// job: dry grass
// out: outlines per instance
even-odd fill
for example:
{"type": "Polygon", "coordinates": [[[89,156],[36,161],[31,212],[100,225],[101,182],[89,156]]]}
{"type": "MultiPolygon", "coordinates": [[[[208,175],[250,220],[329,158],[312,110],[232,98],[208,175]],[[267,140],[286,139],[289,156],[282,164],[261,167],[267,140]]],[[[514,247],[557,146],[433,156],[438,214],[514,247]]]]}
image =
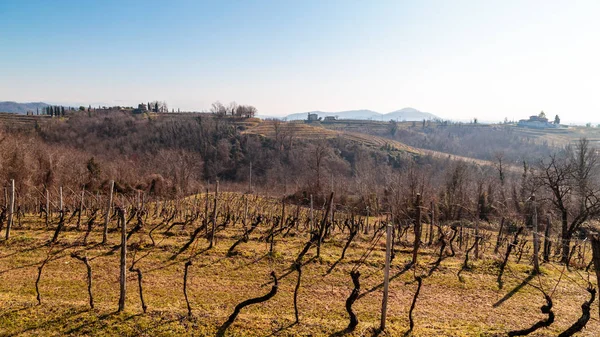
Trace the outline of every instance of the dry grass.
{"type": "MultiPolygon", "coordinates": [[[[307,124],[297,121],[292,122],[270,121],[262,121],[245,130],[244,133],[260,135],[269,138],[276,138],[276,125],[281,135],[301,139],[307,139],[311,140],[320,139],[329,139],[339,137],[371,147],[380,149],[383,148],[404,152],[413,155],[426,155],[441,159],[459,160],[484,166],[489,166],[494,164],[490,161],[461,156],[427,149],[416,148],[405,144],[399,141],[383,137],[370,134],[375,130],[389,127],[387,122],[367,121],[337,121],[333,123],[315,123],[307,124]]],[[[409,128],[411,123],[409,122],[399,123],[399,128],[409,128]]],[[[529,132],[527,129],[522,132],[529,132]]]]}
{"type": "Polygon", "coordinates": [[[397,141],[377,136],[369,135],[364,133],[329,129],[322,126],[319,123],[307,124],[299,122],[284,122],[267,120],[247,129],[244,133],[249,134],[255,134],[270,138],[276,138],[276,130],[287,137],[291,137],[301,139],[327,139],[341,137],[345,139],[357,142],[371,147],[380,148],[387,146],[396,150],[416,154],[422,154],[419,150],[397,141]]]}
{"type": "MultiPolygon", "coordinates": [[[[118,244],[118,232],[111,232],[109,246],[100,246],[101,232],[93,232],[89,247],[72,246],[83,234],[70,228],[53,249],[54,253],[66,249],[44,267],[40,285],[42,304],[36,306],[35,283],[37,268],[51,250],[46,244],[52,235],[36,218],[27,217],[24,228],[14,230],[12,240],[0,243],[0,336],[62,335],[137,336],[198,336],[213,335],[240,301],[269,292],[269,273],[273,269],[279,277],[285,276],[308,236],[304,231],[285,238],[277,238],[273,256],[268,255],[268,244],[256,240],[267,231],[266,225],[258,228],[249,242],[240,245],[236,257],[226,257],[227,250],[242,231],[240,224],[218,233],[216,247],[208,251],[205,238],[174,261],[169,259],[188,238],[187,233],[170,236],[157,234],[159,245],[152,248],[146,232],[135,234],[129,242],[140,246],[139,258],[144,251],[151,253],[137,264],[144,274],[145,299],[149,307],[148,314],[141,314],[136,278],[130,273],[126,312],[116,315],[118,296],[118,252],[111,253],[112,246],[118,244]],[[91,259],[96,309],[88,310],[84,264],[68,256],[72,251],[80,251],[91,259]],[[195,263],[190,267],[189,292],[195,317],[188,319],[182,290],[184,262],[191,257],[195,263]]],[[[439,271],[425,279],[415,312],[416,325],[415,336],[492,336],[505,334],[508,330],[527,327],[544,317],[539,310],[544,301],[540,291],[528,285],[518,288],[528,274],[530,266],[512,261],[506,274],[504,288],[500,291],[496,282],[497,265],[488,248],[484,259],[475,262],[472,270],[463,273],[463,283],[455,276],[462,263],[462,255],[444,260],[439,271]],[[516,288],[516,292],[495,308],[496,303],[516,288]]],[[[346,234],[337,233],[324,244],[321,259],[313,259],[315,251],[311,251],[306,257],[299,297],[300,324],[294,326],[293,294],[297,274],[293,272],[281,279],[278,294],[269,302],[245,308],[227,332],[227,336],[289,336],[304,335],[327,336],[343,330],[349,322],[343,304],[353,288],[349,272],[367,249],[371,235],[361,235],[348,251],[345,259],[328,275],[328,270],[340,256],[346,234]]],[[[353,336],[372,335],[378,326],[381,305],[384,251],[383,242],[379,242],[375,250],[361,268],[361,296],[354,306],[360,322],[353,336]]],[[[407,331],[409,306],[416,286],[413,282],[413,271],[402,272],[402,268],[410,259],[410,248],[397,246],[398,252],[392,264],[387,336],[399,336],[407,331]]],[[[564,276],[554,295],[556,321],[550,328],[532,336],[555,335],[577,320],[581,313],[580,306],[587,297],[584,282],[575,271],[564,276]]],[[[544,265],[542,278],[533,278],[529,283],[551,291],[559,278],[561,266],[544,265]]],[[[418,272],[425,272],[435,257],[432,249],[423,249],[418,272]]],[[[580,336],[597,336],[600,326],[595,316],[580,336]]]]}

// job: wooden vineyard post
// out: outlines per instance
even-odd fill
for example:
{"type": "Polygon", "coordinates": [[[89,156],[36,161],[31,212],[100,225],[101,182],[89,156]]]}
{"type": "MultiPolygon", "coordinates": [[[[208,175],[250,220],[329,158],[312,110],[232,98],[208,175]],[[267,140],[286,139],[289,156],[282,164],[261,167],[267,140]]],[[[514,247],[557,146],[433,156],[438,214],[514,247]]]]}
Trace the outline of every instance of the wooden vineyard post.
{"type": "Polygon", "coordinates": [[[286,216],[285,210],[286,206],[285,201],[285,194],[282,198],[282,205],[281,220],[278,227],[283,228],[285,224],[285,214],[286,216]]]}
{"type": "Polygon", "coordinates": [[[366,219],[365,223],[364,234],[368,234],[369,226],[370,209],[369,206],[366,206],[366,219]]]}
{"type": "Polygon", "coordinates": [[[215,195],[214,206],[213,210],[211,224],[210,243],[209,248],[212,248],[214,244],[214,238],[216,226],[216,222],[218,205],[219,184],[219,183],[218,179],[216,182],[215,191],[215,195]]]}
{"type": "Polygon", "coordinates": [[[7,223],[5,239],[9,240],[10,236],[10,232],[13,221],[14,214],[15,198],[15,183],[14,179],[11,179],[10,193],[9,210],[8,222],[7,223]]]}
{"type": "Polygon", "coordinates": [[[46,209],[45,224],[47,228],[49,225],[50,208],[49,193],[48,189],[46,187],[46,209]]]}
{"type": "Polygon", "coordinates": [[[310,198],[310,232],[312,232],[314,227],[314,219],[313,202],[313,196],[311,193],[310,198]]]}
{"type": "Polygon", "coordinates": [[[245,203],[244,210],[244,216],[243,223],[245,229],[247,225],[248,211],[248,195],[247,193],[244,197],[244,205],[245,203]]]}
{"type": "MultiPolygon", "coordinates": [[[[593,260],[594,268],[596,273],[598,285],[600,285],[600,235],[596,234],[595,235],[591,235],[589,236],[591,243],[593,255],[593,260]]],[[[600,315],[600,303],[599,305],[599,317],[600,315]]]]}
{"type": "Polygon", "coordinates": [[[208,220],[209,215],[208,211],[209,207],[209,187],[206,187],[205,192],[205,198],[204,213],[205,215],[203,220],[203,224],[205,231],[205,235],[208,239],[208,226],[209,218],[208,220]]]}
{"type": "Polygon", "coordinates": [[[387,310],[387,305],[389,286],[389,274],[391,255],[392,230],[392,225],[388,223],[386,230],[386,255],[385,259],[384,282],[384,292],[383,296],[381,318],[380,327],[380,331],[385,330],[387,310]]]}
{"type": "Polygon", "coordinates": [[[108,226],[110,219],[110,213],[112,205],[113,194],[114,184],[114,180],[111,180],[110,183],[109,197],[107,206],[105,219],[103,231],[103,237],[102,244],[105,244],[107,241],[108,230],[108,226]]]}
{"type": "Polygon", "coordinates": [[[532,219],[533,225],[533,239],[534,255],[533,257],[534,271],[537,275],[540,272],[539,267],[539,245],[538,224],[535,193],[531,197],[533,209],[532,219]]]}
{"type": "Polygon", "coordinates": [[[413,251],[412,263],[413,265],[417,263],[418,255],[418,251],[420,246],[421,240],[421,220],[422,222],[421,215],[421,195],[417,193],[416,206],[416,212],[417,212],[415,225],[414,229],[415,235],[413,251]]]}
{"type": "Polygon", "coordinates": [[[330,195],[327,206],[327,208],[324,215],[318,230],[317,252],[317,258],[320,258],[321,246],[327,225],[328,214],[331,212],[334,195],[333,191],[330,195]]]}
{"type": "Polygon", "coordinates": [[[77,224],[76,228],[79,229],[80,227],[82,214],[84,206],[84,199],[85,191],[85,187],[83,187],[81,194],[79,209],[78,216],[77,224]]]}
{"type": "Polygon", "coordinates": [[[545,262],[549,262],[551,250],[551,243],[550,238],[552,226],[551,216],[549,213],[547,216],[547,224],[545,230],[544,244],[543,257],[543,261],[545,262]]]}
{"type": "MultiPolygon", "coordinates": [[[[146,205],[146,195],[145,193],[141,195],[141,208],[139,208],[143,211],[145,209],[146,205]]],[[[147,215],[147,212],[146,213],[147,215]]]]}
{"type": "MultiPolygon", "coordinates": [[[[331,210],[330,219],[332,226],[333,226],[335,218],[335,207],[332,203],[331,210]]],[[[333,199],[332,202],[333,204],[333,199]]]]}
{"type": "Polygon", "coordinates": [[[127,246],[126,211],[124,207],[123,209],[119,210],[119,214],[121,225],[121,241],[120,264],[120,290],[119,305],[118,310],[119,312],[123,311],[125,307],[126,291],[126,283],[127,273],[126,262],[127,246]]]}
{"type": "Polygon", "coordinates": [[[433,199],[430,204],[431,205],[430,208],[431,216],[429,229],[428,246],[431,246],[433,242],[434,230],[435,209],[435,205],[433,199]]]}
{"type": "Polygon", "coordinates": [[[481,185],[479,188],[479,192],[477,200],[477,208],[476,213],[474,234],[475,238],[475,243],[474,259],[477,260],[479,259],[479,226],[481,203],[480,204],[481,189],[481,185]]]}
{"type": "Polygon", "coordinates": [[[583,252],[581,253],[581,257],[580,257],[582,261],[584,261],[586,260],[586,256],[588,240],[584,240],[583,243],[583,252]]]}
{"type": "Polygon", "coordinates": [[[59,187],[59,211],[62,212],[63,212],[64,208],[63,203],[63,191],[62,187],[63,186],[59,187]]]}

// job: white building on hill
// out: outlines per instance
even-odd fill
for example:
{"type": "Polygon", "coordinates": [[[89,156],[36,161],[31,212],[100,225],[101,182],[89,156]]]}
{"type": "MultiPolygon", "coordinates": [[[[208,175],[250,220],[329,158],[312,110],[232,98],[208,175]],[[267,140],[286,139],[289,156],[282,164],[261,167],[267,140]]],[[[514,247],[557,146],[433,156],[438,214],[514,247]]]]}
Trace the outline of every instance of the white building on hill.
{"type": "Polygon", "coordinates": [[[563,127],[559,124],[552,123],[545,117],[536,116],[532,116],[527,120],[520,120],[517,125],[520,127],[540,129],[554,129],[561,128],[563,127]]]}

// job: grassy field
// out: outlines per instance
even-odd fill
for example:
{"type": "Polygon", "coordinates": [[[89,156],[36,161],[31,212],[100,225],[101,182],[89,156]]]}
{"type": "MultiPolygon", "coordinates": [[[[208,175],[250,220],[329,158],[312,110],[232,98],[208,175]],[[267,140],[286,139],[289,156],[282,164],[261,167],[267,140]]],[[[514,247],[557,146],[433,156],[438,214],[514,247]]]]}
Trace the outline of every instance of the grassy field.
{"type": "MultiPolygon", "coordinates": [[[[373,130],[384,129],[388,127],[387,122],[365,121],[341,121],[320,124],[316,123],[307,124],[300,122],[293,122],[287,123],[271,121],[262,121],[248,128],[244,133],[260,135],[269,138],[276,138],[275,124],[279,129],[280,133],[288,137],[290,136],[301,139],[327,139],[339,137],[344,139],[362,144],[366,146],[379,149],[383,148],[387,148],[413,155],[427,155],[441,159],[460,160],[486,166],[493,164],[489,161],[455,155],[432,150],[413,147],[396,140],[370,134],[373,130]]],[[[401,123],[400,127],[405,128],[410,127],[411,123],[405,122],[401,123]]]]}
{"type": "MultiPolygon", "coordinates": [[[[260,225],[247,242],[239,245],[235,256],[227,257],[227,249],[243,232],[240,223],[218,232],[216,246],[208,251],[204,236],[188,251],[172,260],[172,256],[188,239],[191,228],[175,234],[154,233],[157,246],[152,246],[147,232],[152,226],[152,220],[130,239],[128,261],[149,254],[137,263],[143,274],[144,295],[149,311],[142,314],[135,274],[129,273],[126,308],[123,313],[116,313],[118,300],[119,252],[115,249],[120,235],[115,231],[109,233],[109,244],[101,246],[101,229],[92,232],[88,246],[79,245],[83,234],[69,225],[55,246],[46,245],[53,233],[36,217],[28,216],[23,220],[23,227],[14,229],[10,240],[0,242],[0,336],[56,336],[60,335],[115,336],[213,336],[240,301],[268,293],[271,287],[269,273],[274,270],[280,280],[277,294],[269,301],[243,309],[235,322],[226,332],[225,336],[320,336],[341,335],[349,321],[344,305],[353,287],[349,274],[369,247],[373,234],[360,234],[348,250],[345,259],[336,264],[348,234],[337,231],[325,241],[320,259],[316,259],[314,248],[306,256],[298,299],[301,324],[294,324],[293,295],[297,274],[289,269],[308,237],[307,231],[291,231],[289,236],[276,238],[273,255],[268,255],[269,245],[260,239],[269,229],[260,225]],[[92,266],[95,309],[89,310],[85,264],[69,256],[73,252],[88,256],[92,266]],[[184,263],[190,258],[194,263],[189,270],[188,292],[194,316],[188,317],[183,292],[184,263]],[[52,258],[43,269],[40,281],[41,305],[37,305],[35,283],[39,266],[51,253],[52,258]]],[[[457,256],[445,259],[438,270],[424,280],[414,314],[416,324],[413,336],[504,336],[509,330],[526,328],[546,316],[539,312],[544,299],[537,287],[542,286],[553,297],[556,322],[548,329],[543,329],[532,336],[558,335],[581,316],[581,305],[588,297],[584,271],[568,271],[561,277],[562,265],[543,264],[541,277],[528,277],[531,269],[525,258],[518,265],[512,257],[504,277],[504,286],[500,290],[496,281],[500,256],[494,256],[488,243],[481,260],[473,261],[471,269],[463,272],[461,281],[456,275],[463,262],[464,254],[458,249],[457,256]]],[[[405,270],[411,251],[409,242],[396,246],[396,255],[392,263],[387,328],[381,335],[400,336],[408,330],[408,312],[416,286],[413,275],[426,273],[435,259],[437,247],[423,248],[417,268],[405,270]]],[[[361,283],[360,297],[353,306],[360,322],[352,336],[373,336],[379,326],[384,260],[384,238],[377,242],[371,255],[360,265],[361,283]]],[[[597,301],[593,306],[592,320],[578,336],[598,336],[599,329],[597,301]]]]}

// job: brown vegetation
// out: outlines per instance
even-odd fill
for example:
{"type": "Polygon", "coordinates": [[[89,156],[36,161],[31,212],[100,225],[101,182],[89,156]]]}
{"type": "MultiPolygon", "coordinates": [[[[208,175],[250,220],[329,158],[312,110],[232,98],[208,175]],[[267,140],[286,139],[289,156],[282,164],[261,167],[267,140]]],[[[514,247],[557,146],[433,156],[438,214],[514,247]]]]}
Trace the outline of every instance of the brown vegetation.
{"type": "MultiPolygon", "coordinates": [[[[496,154],[493,164],[424,155],[389,145],[375,146],[346,137],[301,138],[278,122],[272,122],[273,132],[265,137],[248,132],[245,118],[214,115],[171,117],[83,112],[49,122],[28,132],[5,130],[0,139],[0,176],[7,184],[0,226],[8,233],[0,248],[0,262],[7,271],[36,266],[35,289],[40,307],[47,269],[68,255],[86,264],[89,307],[110,306],[106,293],[97,292],[92,296],[92,263],[104,290],[119,283],[118,312],[127,312],[128,270],[134,274],[143,313],[155,304],[157,292],[172,291],[172,282],[181,282],[181,270],[160,276],[162,285],[152,284],[158,270],[183,267],[183,290],[174,291],[187,306],[186,324],[197,325],[192,314],[193,275],[215,263],[251,269],[262,265],[257,274],[272,274],[271,290],[266,295],[241,302],[217,332],[225,335],[244,306],[257,303],[271,308],[267,315],[275,316],[271,301],[280,304],[281,286],[296,271],[293,289],[287,289],[296,325],[319,326],[328,332],[327,322],[315,323],[310,302],[324,294],[312,292],[331,277],[342,290],[332,292],[330,299],[344,301],[349,270],[355,287],[345,305],[351,322],[341,333],[351,332],[372,319],[376,309],[369,297],[411,269],[418,286],[408,313],[409,332],[419,333],[419,311],[449,292],[447,306],[478,278],[487,281],[475,288],[489,298],[517,279],[516,287],[486,310],[497,310],[536,278],[547,302],[542,313],[553,313],[563,323],[553,326],[551,317],[534,325],[570,334],[581,331],[590,322],[590,308],[596,296],[593,282],[585,285],[592,298],[584,302],[581,318],[565,331],[564,317],[575,318],[558,309],[551,311],[556,295],[543,290],[550,283],[568,282],[581,289],[574,277],[586,280],[582,273],[591,274],[588,234],[594,231],[593,223],[600,214],[600,164],[590,143],[584,139],[574,146],[552,148],[552,155],[526,158],[520,170],[507,164],[504,155],[496,154]],[[388,262],[405,266],[383,282],[382,237],[387,235],[388,262]],[[537,260],[538,251],[530,248],[542,235],[547,243],[539,273],[528,264],[537,260]],[[102,275],[107,269],[92,262],[101,258],[118,260],[118,274],[102,275]],[[538,221],[538,213],[561,219],[561,229],[550,231],[551,222],[538,221]],[[561,264],[565,267],[559,274],[548,270],[561,264]],[[101,216],[104,227],[93,228],[101,216]],[[7,182],[15,180],[14,194],[7,182]],[[111,257],[120,247],[119,258],[111,257]],[[426,293],[435,289],[435,298],[426,293]],[[26,237],[33,242],[22,245],[26,237]],[[84,232],[79,225],[87,222],[84,232]]],[[[222,276],[228,291],[227,308],[232,307],[235,288],[246,299],[250,293],[239,288],[253,284],[237,279],[236,269],[222,276]]],[[[514,322],[495,323],[494,330],[509,331],[514,322]]],[[[224,311],[202,303],[197,312],[224,311]]],[[[214,334],[216,319],[206,328],[214,334]]],[[[205,288],[216,291],[214,279],[205,288]]]]}

